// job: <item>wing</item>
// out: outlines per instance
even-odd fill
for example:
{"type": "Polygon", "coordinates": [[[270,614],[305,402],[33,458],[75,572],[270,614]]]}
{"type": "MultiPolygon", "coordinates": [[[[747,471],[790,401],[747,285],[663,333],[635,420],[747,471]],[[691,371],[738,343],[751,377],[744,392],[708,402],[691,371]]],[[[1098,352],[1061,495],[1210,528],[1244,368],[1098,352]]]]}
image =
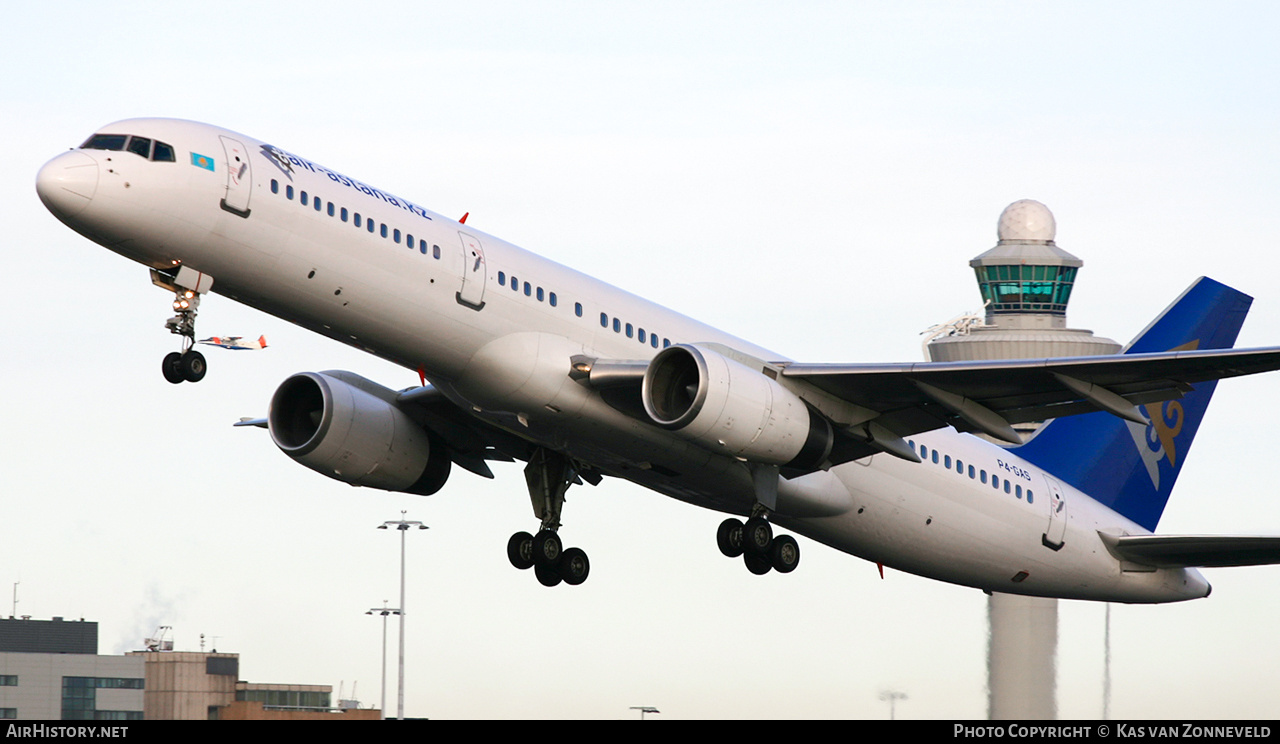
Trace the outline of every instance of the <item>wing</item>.
{"type": "Polygon", "coordinates": [[[1169,535],[1115,536],[1099,533],[1109,551],[1119,559],[1157,568],[1225,567],[1280,564],[1280,537],[1169,535]]]}
{"type": "Polygon", "coordinates": [[[489,460],[512,461],[527,450],[527,445],[520,439],[467,414],[436,388],[430,384],[401,391],[396,398],[396,405],[425,428],[435,434],[444,442],[454,463],[478,475],[488,478],[495,477],[485,462],[489,460]]]}
{"type": "Polygon", "coordinates": [[[875,421],[901,437],[950,425],[961,431],[979,431],[1016,444],[1021,441],[1009,425],[1103,410],[1139,423],[1147,423],[1135,406],[1178,398],[1192,390],[1195,383],[1280,369],[1280,346],[1261,349],[1186,351],[1030,360],[897,364],[786,364],[783,376],[810,384],[838,398],[878,413],[875,421]]]}

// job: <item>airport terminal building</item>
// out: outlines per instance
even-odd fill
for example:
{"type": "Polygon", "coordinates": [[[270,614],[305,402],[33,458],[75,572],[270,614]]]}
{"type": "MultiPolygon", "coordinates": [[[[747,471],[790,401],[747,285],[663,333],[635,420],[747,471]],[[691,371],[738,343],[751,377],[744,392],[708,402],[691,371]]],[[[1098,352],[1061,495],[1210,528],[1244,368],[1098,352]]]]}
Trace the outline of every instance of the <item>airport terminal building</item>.
{"type": "Polygon", "coordinates": [[[337,711],[331,707],[332,686],[326,685],[262,684],[239,680],[239,654],[229,653],[179,652],[164,650],[131,652],[122,656],[98,655],[98,623],[57,617],[50,620],[0,617],[0,720],[94,720],[98,721],[240,719],[380,719],[377,709],[352,709],[337,711]]]}

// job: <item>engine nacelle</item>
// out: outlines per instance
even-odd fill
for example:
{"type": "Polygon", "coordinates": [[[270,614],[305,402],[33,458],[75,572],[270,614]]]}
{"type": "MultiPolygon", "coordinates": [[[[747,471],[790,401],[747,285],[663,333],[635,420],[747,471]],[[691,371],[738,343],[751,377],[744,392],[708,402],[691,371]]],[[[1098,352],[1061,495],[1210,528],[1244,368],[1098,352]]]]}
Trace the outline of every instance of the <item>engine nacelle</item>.
{"type": "Polygon", "coordinates": [[[393,404],[395,392],[348,372],[332,371],[323,373],[299,373],[285,380],[273,395],[268,416],[268,427],[274,443],[297,462],[322,474],[353,485],[424,495],[433,494],[443,486],[450,472],[450,459],[443,447],[433,447],[429,433],[393,404]]]}
{"type": "Polygon", "coordinates": [[[643,378],[642,401],[652,421],[714,452],[757,462],[807,470],[819,467],[830,454],[834,436],[830,422],[784,386],[762,373],[711,349],[692,345],[674,345],[663,350],[652,360],[643,378]]]}

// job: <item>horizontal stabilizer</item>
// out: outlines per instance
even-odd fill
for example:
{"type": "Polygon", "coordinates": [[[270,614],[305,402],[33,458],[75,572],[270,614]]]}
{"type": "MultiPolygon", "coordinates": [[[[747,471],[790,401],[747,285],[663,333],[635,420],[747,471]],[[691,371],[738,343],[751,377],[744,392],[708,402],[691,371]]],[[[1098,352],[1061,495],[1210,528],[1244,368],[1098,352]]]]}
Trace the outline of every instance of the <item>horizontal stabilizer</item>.
{"type": "Polygon", "coordinates": [[[1216,567],[1246,566],[1280,564],[1280,537],[1244,536],[1150,535],[1119,537],[1099,533],[1110,552],[1119,559],[1160,568],[1216,567]]]}

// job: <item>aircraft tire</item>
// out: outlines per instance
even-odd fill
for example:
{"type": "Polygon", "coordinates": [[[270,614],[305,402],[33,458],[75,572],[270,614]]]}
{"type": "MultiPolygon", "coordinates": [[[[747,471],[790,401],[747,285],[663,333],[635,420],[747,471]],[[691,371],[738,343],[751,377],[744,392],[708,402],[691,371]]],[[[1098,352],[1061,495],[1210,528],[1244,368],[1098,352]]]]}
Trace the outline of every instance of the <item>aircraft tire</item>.
{"type": "Polygon", "coordinates": [[[772,531],[770,523],[761,517],[753,517],[746,522],[743,530],[742,543],[746,553],[753,553],[759,556],[768,557],[772,541],[772,531]]]}
{"type": "Polygon", "coordinates": [[[755,575],[763,575],[768,573],[772,568],[772,561],[768,556],[754,553],[749,551],[743,553],[744,562],[748,570],[755,575]]]}
{"type": "Polygon", "coordinates": [[[791,535],[780,535],[774,538],[771,553],[771,563],[774,569],[781,573],[789,573],[797,567],[800,557],[800,550],[797,542],[791,535]]]}
{"type": "Polygon", "coordinates": [[[561,540],[554,531],[543,529],[533,538],[532,553],[536,567],[543,567],[553,569],[557,566],[561,558],[563,549],[561,540]]]}
{"type": "Polygon", "coordinates": [[[538,564],[534,565],[535,574],[539,582],[545,586],[549,587],[553,587],[561,583],[562,577],[554,567],[549,567],[538,564]]]}
{"type": "Polygon", "coordinates": [[[521,531],[512,535],[508,542],[507,549],[508,559],[515,568],[523,570],[533,567],[535,562],[533,558],[533,536],[526,532],[521,531]]]}
{"type": "Polygon", "coordinates": [[[180,368],[180,364],[182,356],[179,352],[171,352],[165,356],[162,362],[162,372],[165,379],[172,384],[180,384],[186,380],[180,368]]]}
{"type": "Polygon", "coordinates": [[[563,551],[558,568],[558,572],[566,584],[573,586],[580,585],[587,579],[590,569],[589,561],[585,552],[578,548],[570,548],[563,551]]]}
{"type": "Polygon", "coordinates": [[[189,350],[181,355],[178,367],[184,379],[193,383],[201,381],[207,372],[207,363],[203,355],[199,351],[189,350]]]}
{"type": "Polygon", "coordinates": [[[743,544],[743,524],[739,519],[729,518],[722,522],[717,531],[717,544],[723,555],[732,559],[742,555],[744,549],[743,544]]]}

